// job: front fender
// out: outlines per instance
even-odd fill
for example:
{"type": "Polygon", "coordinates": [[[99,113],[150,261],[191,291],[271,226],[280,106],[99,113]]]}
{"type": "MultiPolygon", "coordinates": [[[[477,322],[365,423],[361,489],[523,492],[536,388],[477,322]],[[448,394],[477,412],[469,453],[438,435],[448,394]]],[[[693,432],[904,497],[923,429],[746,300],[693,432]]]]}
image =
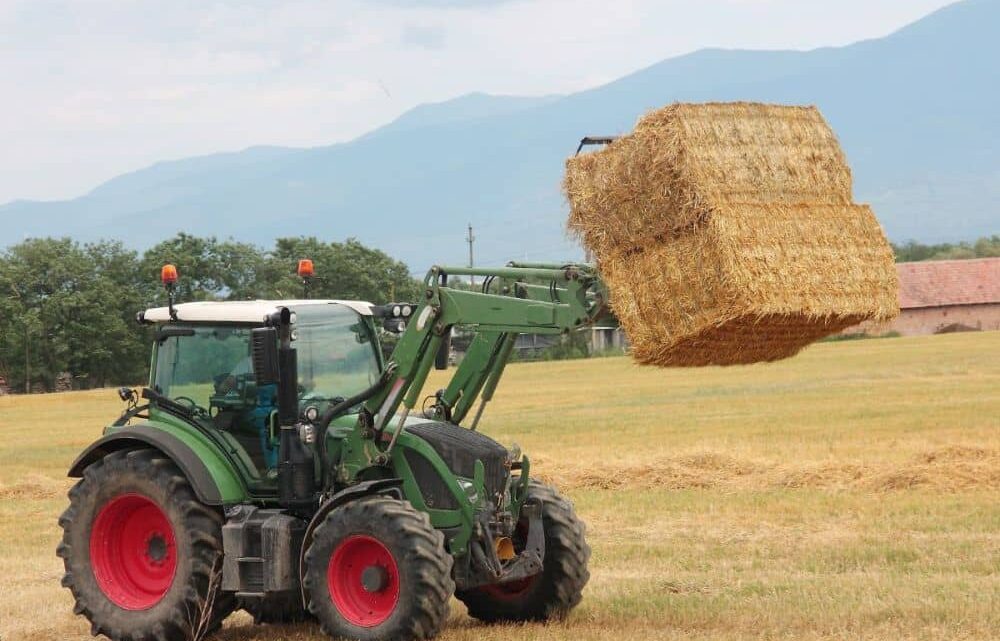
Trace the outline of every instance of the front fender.
{"type": "Polygon", "coordinates": [[[89,446],[78,456],[69,469],[68,477],[81,478],[85,468],[110,453],[117,451],[151,447],[160,451],[178,466],[192,486],[197,497],[201,502],[210,505],[222,505],[246,500],[247,491],[238,473],[218,457],[211,457],[212,465],[206,464],[205,457],[199,456],[191,446],[176,436],[164,430],[144,425],[137,425],[106,435],[89,446]]]}

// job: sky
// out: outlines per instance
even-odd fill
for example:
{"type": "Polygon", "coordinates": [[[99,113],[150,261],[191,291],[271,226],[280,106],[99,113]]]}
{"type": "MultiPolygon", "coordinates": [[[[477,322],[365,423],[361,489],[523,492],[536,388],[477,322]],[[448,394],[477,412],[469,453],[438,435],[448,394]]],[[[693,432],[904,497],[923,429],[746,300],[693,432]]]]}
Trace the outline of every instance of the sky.
{"type": "Polygon", "coordinates": [[[702,48],[809,49],[883,36],[947,4],[952,0],[236,0],[0,0],[0,203],[18,199],[56,200],[80,196],[109,178],[161,161],[261,145],[316,146],[348,140],[387,122],[418,104],[444,100],[475,91],[516,96],[568,93],[602,84],[661,60],[702,48]]]}

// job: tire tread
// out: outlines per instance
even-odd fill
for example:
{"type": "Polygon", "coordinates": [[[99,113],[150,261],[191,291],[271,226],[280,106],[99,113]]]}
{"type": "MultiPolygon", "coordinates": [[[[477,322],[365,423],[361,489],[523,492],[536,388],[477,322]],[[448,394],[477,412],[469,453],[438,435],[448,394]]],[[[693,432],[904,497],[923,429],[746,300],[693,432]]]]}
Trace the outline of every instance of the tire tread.
{"type": "MultiPolygon", "coordinates": [[[[199,619],[204,600],[223,553],[221,534],[223,518],[220,513],[200,503],[182,473],[172,461],[157,450],[141,448],[132,450],[112,452],[85,468],[82,478],[68,492],[70,504],[57,521],[63,530],[63,537],[56,550],[57,555],[64,560],[65,572],[61,582],[74,596],[74,614],[85,616],[90,622],[92,635],[102,634],[115,641],[171,641],[181,638],[190,638],[194,620],[199,619]],[[179,508],[192,546],[190,576],[192,581],[162,619],[149,624],[143,629],[128,625],[128,611],[110,609],[105,597],[95,585],[74,575],[74,525],[83,510],[83,504],[110,480],[119,481],[131,474],[145,478],[156,477],[158,483],[169,490],[171,502],[179,508]]],[[[233,596],[220,590],[216,594],[206,633],[211,634],[221,626],[223,619],[236,607],[233,596]]]]}
{"type": "Polygon", "coordinates": [[[397,563],[413,563],[411,577],[415,580],[409,596],[401,593],[400,598],[409,598],[412,606],[412,614],[385,638],[404,640],[433,638],[441,631],[449,612],[449,599],[456,589],[451,574],[453,560],[446,550],[443,534],[432,527],[428,515],[416,510],[408,503],[388,497],[373,496],[358,499],[332,511],[316,529],[312,543],[305,556],[307,569],[304,584],[308,596],[308,610],[319,619],[323,632],[333,637],[358,638],[356,630],[346,626],[336,617],[327,616],[331,609],[320,598],[328,598],[325,586],[316,585],[325,575],[328,558],[320,558],[317,542],[333,538],[344,524],[364,523],[376,520],[390,524],[390,529],[401,534],[396,543],[407,545],[403,559],[397,558],[397,563]]]}
{"type": "Polygon", "coordinates": [[[585,524],[576,516],[572,503],[562,496],[551,486],[539,483],[532,479],[528,489],[528,498],[539,501],[542,508],[542,519],[545,530],[545,556],[540,586],[526,597],[515,600],[500,602],[485,591],[477,588],[457,592],[455,596],[466,605],[470,616],[486,622],[545,621],[563,619],[582,599],[582,592],[590,577],[588,566],[591,550],[586,541],[585,524]]]}

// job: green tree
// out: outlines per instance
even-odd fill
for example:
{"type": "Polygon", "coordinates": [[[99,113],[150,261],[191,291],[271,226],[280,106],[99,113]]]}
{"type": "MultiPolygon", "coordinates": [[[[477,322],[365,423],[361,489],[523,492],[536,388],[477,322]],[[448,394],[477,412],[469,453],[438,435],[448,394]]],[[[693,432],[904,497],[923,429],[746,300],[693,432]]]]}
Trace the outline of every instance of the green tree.
{"type": "Polygon", "coordinates": [[[267,254],[255,245],[233,241],[227,241],[214,246],[215,261],[217,266],[217,277],[222,286],[222,295],[231,300],[246,300],[260,298],[270,289],[279,276],[276,266],[267,254]]]}
{"type": "Polygon", "coordinates": [[[355,239],[349,239],[342,243],[325,243],[313,237],[279,238],[270,257],[274,279],[267,294],[279,298],[294,298],[303,295],[303,285],[295,272],[299,259],[308,258],[314,261],[316,275],[311,281],[310,297],[366,300],[375,303],[416,300],[420,290],[419,282],[412,278],[406,265],[381,251],[364,245],[355,239]]]}
{"type": "Polygon", "coordinates": [[[4,300],[0,322],[0,360],[11,384],[17,389],[35,388],[54,390],[56,378],[64,371],[73,374],[77,386],[91,386],[134,381],[135,373],[141,369],[145,359],[136,357],[138,345],[133,311],[128,309],[141,299],[133,290],[134,283],[120,282],[114,276],[135,273],[135,255],[114,244],[101,244],[83,247],[68,239],[31,239],[10,248],[0,259],[0,300],[4,300]]]}
{"type": "Polygon", "coordinates": [[[977,240],[974,244],[973,248],[977,257],[1000,257],[1000,235],[993,235],[990,237],[984,237],[977,240]]]}
{"type": "Polygon", "coordinates": [[[973,243],[965,242],[955,243],[923,244],[911,240],[906,243],[892,246],[895,253],[897,262],[910,262],[930,260],[961,259],[968,259],[1000,256],[1000,235],[993,235],[989,237],[982,237],[973,243]]]}
{"type": "Polygon", "coordinates": [[[135,313],[150,306],[166,304],[166,295],[158,280],[163,263],[175,263],[180,274],[177,301],[261,298],[296,298],[302,295],[302,284],[294,272],[299,258],[313,258],[318,272],[311,296],[368,300],[377,303],[393,300],[415,300],[420,289],[404,264],[351,238],[343,243],[326,243],[313,238],[280,239],[271,253],[252,245],[231,240],[223,242],[182,233],[151,248],[141,257],[114,240],[82,245],[68,239],[30,239],[0,252],[0,373],[14,389],[54,389],[57,378],[64,372],[72,373],[75,386],[90,387],[140,382],[148,364],[150,331],[135,322],[135,313]]]}
{"type": "MultiPolygon", "coordinates": [[[[176,266],[180,275],[176,288],[176,300],[183,301],[210,300],[220,298],[224,288],[223,271],[218,252],[218,243],[214,237],[202,238],[181,232],[172,238],[161,242],[147,250],[144,254],[140,263],[141,276],[152,283],[159,283],[161,267],[168,263],[176,266]]],[[[161,288],[157,287],[153,294],[153,300],[158,303],[166,303],[166,297],[161,288]]]]}
{"type": "Polygon", "coordinates": [[[88,386],[97,387],[112,383],[133,383],[143,379],[148,364],[150,333],[136,322],[136,313],[145,307],[157,290],[157,283],[144,278],[137,253],[124,247],[120,241],[103,241],[85,246],[84,250],[93,264],[97,277],[88,296],[91,303],[102,306],[112,318],[91,339],[96,343],[103,343],[105,347],[98,354],[96,350],[77,366],[90,377],[88,386]]]}
{"type": "MultiPolygon", "coordinates": [[[[275,281],[279,279],[280,274],[274,270],[276,266],[267,253],[255,245],[231,240],[220,242],[213,237],[199,238],[182,232],[173,237],[154,246],[145,252],[141,262],[141,270],[151,283],[159,283],[160,270],[164,264],[170,263],[177,267],[180,277],[176,287],[176,300],[181,301],[206,300],[243,300],[260,298],[273,289],[275,281]]],[[[157,287],[151,299],[158,304],[166,303],[166,296],[162,288],[157,287]]]]}

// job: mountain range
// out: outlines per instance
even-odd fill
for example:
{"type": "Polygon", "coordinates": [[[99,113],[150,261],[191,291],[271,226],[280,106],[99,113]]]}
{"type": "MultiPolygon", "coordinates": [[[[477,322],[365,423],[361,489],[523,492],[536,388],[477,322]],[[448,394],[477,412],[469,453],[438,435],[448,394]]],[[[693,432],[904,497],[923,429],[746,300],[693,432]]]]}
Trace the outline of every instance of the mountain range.
{"type": "Polygon", "coordinates": [[[349,142],[310,148],[253,147],[245,150],[160,163],[111,179],[80,198],[56,202],[15,201],[0,207],[0,248],[30,236],[69,236],[83,241],[117,237],[138,250],[180,231],[269,244],[278,236],[310,235],[337,241],[351,236],[382,249],[420,271],[433,263],[466,263],[466,224],[475,226],[477,264],[501,264],[509,259],[556,260],[580,257],[581,249],[564,234],[566,205],[559,188],[565,159],[584,135],[626,133],[645,111],[673,102],[745,100],[818,105],[842,141],[855,177],[855,200],[872,203],[891,241],[954,242],[1000,231],[1000,0],[965,0],[939,10],[883,38],[809,51],[767,51],[708,49],[669,59],[599,87],[563,96],[521,97],[471,94],[445,102],[418,106],[390,123],[349,142]]]}

